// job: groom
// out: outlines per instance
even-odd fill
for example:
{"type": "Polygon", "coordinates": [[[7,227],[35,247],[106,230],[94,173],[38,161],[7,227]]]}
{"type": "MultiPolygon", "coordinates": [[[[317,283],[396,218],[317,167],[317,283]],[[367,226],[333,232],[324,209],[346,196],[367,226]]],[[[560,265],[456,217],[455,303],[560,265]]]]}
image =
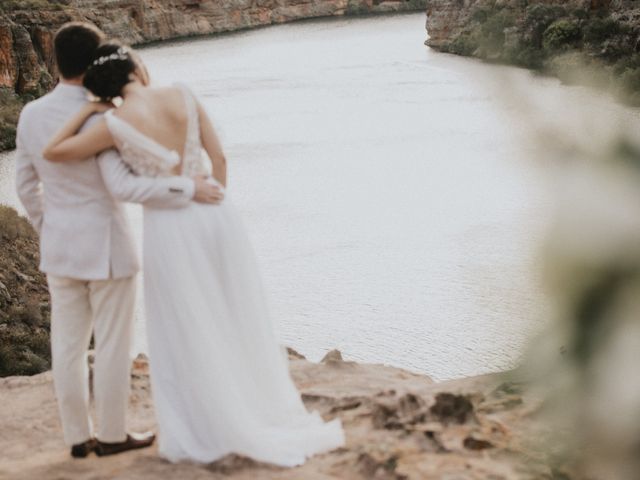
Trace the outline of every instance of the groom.
{"type": "Polygon", "coordinates": [[[139,269],[132,237],[121,202],[135,202],[159,208],[184,208],[192,201],[218,204],[222,199],[221,191],[201,177],[191,179],[183,177],[147,178],[133,175],[114,149],[95,157],[70,163],[49,163],[40,155],[51,136],[88,101],[82,81],[94,51],[104,39],[104,34],[91,24],[71,23],[63,26],[56,35],[54,45],[60,82],[52,92],[26,106],[21,114],[17,134],[17,191],[32,223],[40,235],[41,269],[46,273],[51,297],[51,338],[53,377],[65,441],[70,446],[72,457],[85,457],[93,450],[99,455],[108,455],[152,445],[154,434],[127,434],[125,417],[128,403],[131,360],[130,356],[136,287],[135,276],[139,269]],[[95,438],[89,415],[88,371],[86,355],[92,333],[95,340],[94,391],[97,425],[95,438]]]}

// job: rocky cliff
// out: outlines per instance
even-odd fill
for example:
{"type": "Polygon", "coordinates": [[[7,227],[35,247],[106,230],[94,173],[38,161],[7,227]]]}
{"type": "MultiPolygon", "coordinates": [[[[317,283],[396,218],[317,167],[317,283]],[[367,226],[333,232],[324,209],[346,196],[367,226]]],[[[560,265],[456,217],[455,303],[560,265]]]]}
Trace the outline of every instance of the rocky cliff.
{"type": "MultiPolygon", "coordinates": [[[[314,457],[301,467],[286,469],[258,463],[242,457],[230,456],[210,465],[170,464],[158,458],[155,448],[104,458],[92,456],[83,461],[72,460],[62,442],[50,372],[33,377],[13,377],[0,380],[0,425],[0,478],[14,479],[59,478],[70,480],[86,480],[100,478],[148,480],[175,479],[304,480],[416,480],[423,479],[508,480],[579,479],[557,465],[552,466],[543,450],[531,446],[531,435],[540,438],[540,430],[533,420],[540,401],[516,384],[506,381],[499,374],[443,383],[434,383],[425,377],[394,368],[377,365],[365,365],[343,360],[335,350],[322,363],[312,363],[292,351],[290,355],[291,372],[308,409],[319,411],[325,419],[340,418],[346,430],[347,442],[345,447],[314,457]]],[[[129,412],[130,425],[134,430],[155,429],[146,359],[139,359],[134,364],[129,412]]]]}
{"type": "Polygon", "coordinates": [[[54,33],[63,23],[74,20],[91,21],[110,35],[131,44],[139,44],[182,37],[211,34],[274,24],[308,18],[423,10],[426,0],[108,0],[2,0],[0,7],[0,97],[2,108],[0,112],[0,150],[14,147],[15,125],[22,103],[46,92],[54,83],[55,73],[52,45],[54,33]]]}
{"type": "Polygon", "coordinates": [[[427,15],[428,45],[440,51],[536,69],[557,75],[565,81],[592,84],[612,90],[622,99],[633,104],[640,104],[640,5],[635,0],[427,0],[427,15]]]}
{"type": "Polygon", "coordinates": [[[39,250],[37,234],[26,219],[18,216],[14,209],[0,205],[0,376],[37,374],[50,368],[49,328],[50,308],[46,280],[43,274],[38,270],[39,258],[39,250]]]}

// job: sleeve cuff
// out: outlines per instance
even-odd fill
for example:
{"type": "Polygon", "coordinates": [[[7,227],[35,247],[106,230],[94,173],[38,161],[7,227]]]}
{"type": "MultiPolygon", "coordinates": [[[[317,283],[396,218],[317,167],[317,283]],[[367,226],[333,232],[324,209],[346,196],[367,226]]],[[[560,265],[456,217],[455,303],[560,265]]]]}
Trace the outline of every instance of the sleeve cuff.
{"type": "Polygon", "coordinates": [[[195,193],[195,182],[193,179],[189,178],[185,178],[185,184],[184,189],[186,198],[190,200],[194,199],[195,193]]]}

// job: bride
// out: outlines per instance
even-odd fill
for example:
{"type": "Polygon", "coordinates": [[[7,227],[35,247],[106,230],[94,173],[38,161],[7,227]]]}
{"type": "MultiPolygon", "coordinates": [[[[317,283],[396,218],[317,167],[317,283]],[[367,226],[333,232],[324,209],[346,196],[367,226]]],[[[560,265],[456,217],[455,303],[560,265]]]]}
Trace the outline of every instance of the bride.
{"type": "MultiPolygon", "coordinates": [[[[252,249],[238,214],[227,198],[221,205],[192,204],[186,208],[177,210],[144,208],[144,281],[152,387],[158,422],[160,454],[171,461],[190,460],[200,462],[212,462],[230,453],[245,455],[256,460],[284,466],[300,465],[311,455],[341,446],[345,441],[339,419],[325,423],[318,413],[308,413],[290,377],[286,357],[278,342],[267,314],[264,296],[252,249]]],[[[133,51],[116,43],[106,43],[97,49],[93,63],[85,75],[84,85],[104,103],[91,103],[66,124],[45,149],[44,155],[49,161],[62,162],[88,157],[114,146],[136,174],[149,176],[213,174],[212,181],[226,187],[226,163],[218,138],[204,109],[187,87],[180,85],[164,88],[150,88],[147,70],[133,51]],[[79,132],[86,120],[95,113],[107,111],[102,119],[79,132]],[[120,96],[123,101],[117,109],[107,109],[110,102],[120,96]]]]}

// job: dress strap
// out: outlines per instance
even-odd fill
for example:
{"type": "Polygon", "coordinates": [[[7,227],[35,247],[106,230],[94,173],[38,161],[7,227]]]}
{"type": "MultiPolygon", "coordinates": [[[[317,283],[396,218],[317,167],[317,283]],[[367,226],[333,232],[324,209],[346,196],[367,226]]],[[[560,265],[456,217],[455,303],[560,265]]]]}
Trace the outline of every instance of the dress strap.
{"type": "Polygon", "coordinates": [[[180,89],[184,97],[187,113],[188,121],[185,154],[184,161],[195,161],[199,159],[201,146],[200,137],[200,130],[198,110],[195,96],[189,87],[182,83],[176,83],[175,86],[180,89]]]}
{"type": "Polygon", "coordinates": [[[187,85],[179,83],[173,85],[182,91],[184,98],[188,117],[187,134],[185,147],[182,166],[182,176],[192,176],[198,174],[210,174],[210,170],[204,160],[203,149],[200,132],[200,124],[197,99],[195,95],[187,85]]]}

